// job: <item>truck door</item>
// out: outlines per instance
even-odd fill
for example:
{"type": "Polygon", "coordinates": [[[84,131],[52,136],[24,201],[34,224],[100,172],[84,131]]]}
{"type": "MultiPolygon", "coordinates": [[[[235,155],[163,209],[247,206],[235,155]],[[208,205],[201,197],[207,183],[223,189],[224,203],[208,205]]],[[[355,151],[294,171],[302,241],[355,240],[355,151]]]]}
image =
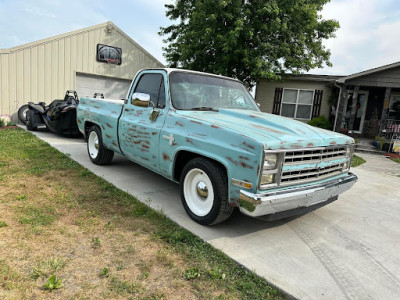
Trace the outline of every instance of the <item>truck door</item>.
{"type": "Polygon", "coordinates": [[[136,162],[150,169],[157,171],[159,170],[159,151],[160,133],[165,121],[166,113],[166,85],[167,77],[165,71],[152,70],[141,74],[135,79],[134,87],[131,91],[127,103],[124,107],[119,123],[119,128],[120,146],[123,154],[131,160],[136,162]],[[150,95],[150,106],[143,106],[132,98],[134,93],[141,93],[150,95]]]}

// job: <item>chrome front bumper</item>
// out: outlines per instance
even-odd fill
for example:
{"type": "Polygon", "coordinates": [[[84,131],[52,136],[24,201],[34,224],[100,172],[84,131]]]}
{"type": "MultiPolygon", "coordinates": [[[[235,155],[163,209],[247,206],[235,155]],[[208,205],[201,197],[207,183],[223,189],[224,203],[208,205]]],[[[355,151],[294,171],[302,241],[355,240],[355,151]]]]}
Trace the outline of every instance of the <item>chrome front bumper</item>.
{"type": "Polygon", "coordinates": [[[323,206],[323,202],[330,203],[331,199],[348,190],[358,180],[357,176],[349,172],[347,176],[335,179],[314,185],[272,192],[268,192],[260,194],[255,194],[242,190],[240,192],[239,204],[241,212],[252,217],[257,217],[279,213],[299,208],[310,207],[316,205],[323,206]]]}

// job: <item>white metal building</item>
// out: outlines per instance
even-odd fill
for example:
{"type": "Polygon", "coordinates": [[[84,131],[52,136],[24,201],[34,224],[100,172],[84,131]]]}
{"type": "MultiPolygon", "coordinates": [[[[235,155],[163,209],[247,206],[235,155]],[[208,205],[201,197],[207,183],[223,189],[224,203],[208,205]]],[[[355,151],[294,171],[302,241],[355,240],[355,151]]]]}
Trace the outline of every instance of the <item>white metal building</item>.
{"type": "Polygon", "coordinates": [[[95,92],[104,94],[105,98],[124,98],[126,94],[132,79],[138,70],[145,68],[164,67],[160,62],[111,22],[107,22],[98,25],[67,33],[8,49],[0,49],[0,115],[7,114],[15,114],[20,106],[30,101],[37,102],[42,101],[49,103],[55,99],[63,99],[66,90],[77,90],[79,97],[86,96],[92,96],[95,92]]]}

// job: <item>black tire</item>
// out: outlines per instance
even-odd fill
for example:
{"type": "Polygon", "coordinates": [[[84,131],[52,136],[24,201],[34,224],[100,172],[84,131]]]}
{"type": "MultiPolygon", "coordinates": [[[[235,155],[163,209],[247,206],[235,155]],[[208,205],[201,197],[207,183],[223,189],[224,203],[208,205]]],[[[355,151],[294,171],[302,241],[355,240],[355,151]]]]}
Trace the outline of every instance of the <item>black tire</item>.
{"type": "Polygon", "coordinates": [[[36,120],[35,111],[29,108],[26,114],[27,117],[26,126],[29,131],[37,131],[37,127],[35,123],[36,123],[35,120],[36,120]]]}
{"type": "Polygon", "coordinates": [[[114,152],[108,149],[103,145],[101,129],[95,125],[90,128],[88,132],[87,147],[89,157],[94,164],[101,165],[109,164],[113,160],[114,152]]]}
{"type": "Polygon", "coordinates": [[[26,105],[21,106],[18,111],[18,118],[21,123],[25,125],[27,125],[27,112],[29,111],[29,107],[26,103],[26,105]]]}
{"type": "Polygon", "coordinates": [[[180,190],[182,203],[188,215],[195,221],[203,225],[213,225],[224,221],[230,217],[234,209],[230,204],[228,200],[228,182],[226,173],[224,169],[215,163],[205,158],[195,158],[187,163],[182,172],[180,179],[180,190]],[[204,209],[198,207],[205,205],[204,209]],[[210,189],[213,191],[210,196],[210,189]],[[206,189],[203,188],[205,184],[206,189]]]}

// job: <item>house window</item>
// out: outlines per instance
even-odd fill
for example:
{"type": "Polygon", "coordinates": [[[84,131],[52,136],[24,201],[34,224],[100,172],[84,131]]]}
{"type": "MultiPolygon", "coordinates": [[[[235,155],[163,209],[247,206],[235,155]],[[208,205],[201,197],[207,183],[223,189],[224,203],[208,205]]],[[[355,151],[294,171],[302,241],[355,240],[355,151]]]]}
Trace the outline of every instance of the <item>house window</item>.
{"type": "Polygon", "coordinates": [[[311,117],[314,95],[314,90],[288,89],[284,89],[282,98],[281,115],[287,117],[299,119],[304,119],[308,120],[312,118],[311,117]]]}

